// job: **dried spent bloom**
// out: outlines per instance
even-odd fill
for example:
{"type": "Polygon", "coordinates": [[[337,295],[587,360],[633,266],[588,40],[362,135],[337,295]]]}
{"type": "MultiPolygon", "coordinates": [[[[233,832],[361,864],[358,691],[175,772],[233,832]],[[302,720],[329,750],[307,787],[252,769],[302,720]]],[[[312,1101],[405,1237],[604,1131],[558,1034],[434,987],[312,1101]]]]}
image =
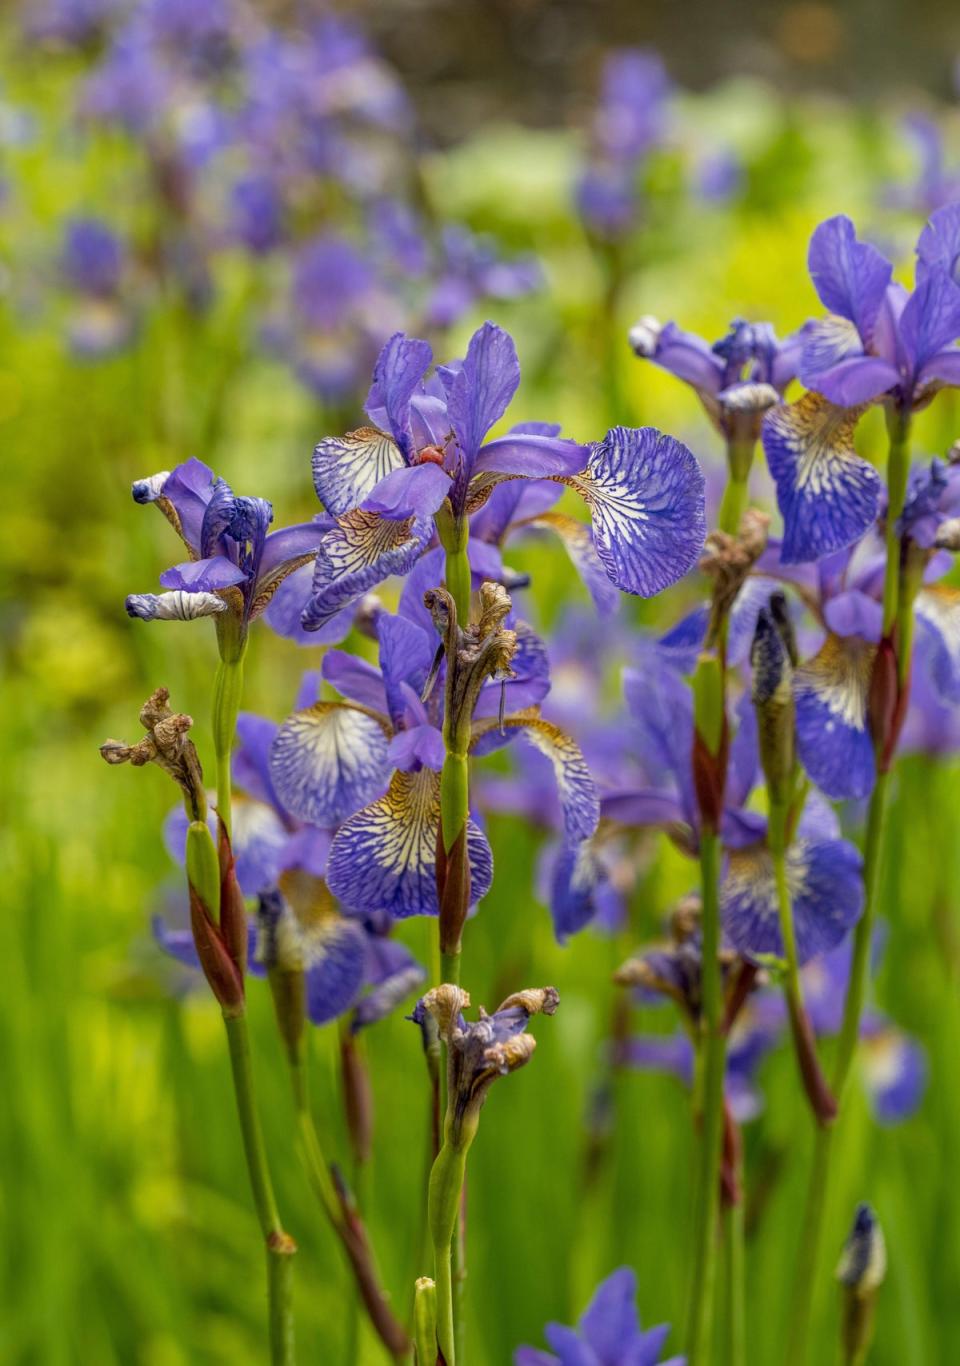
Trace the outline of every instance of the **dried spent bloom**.
{"type": "Polygon", "coordinates": [[[99,749],[105,761],[113,765],[130,763],[137,768],[153,761],[172,777],[182,790],[192,820],[204,819],[206,803],[202,771],[195,747],[186,736],[193,723],[190,716],[173,712],[169,706],[169,690],[159,687],[142,706],[139,720],[148,734],[133,746],[114,740],[107,740],[99,749]]]}
{"type": "Polygon", "coordinates": [[[736,537],[717,529],[708,535],[699,568],[714,581],[710,619],[707,634],[708,643],[715,641],[723,622],[727,620],[733,603],[754,565],[766,548],[770,517],[759,509],[751,508],[745,512],[736,537]]]}
{"type": "Polygon", "coordinates": [[[420,1001],[412,1018],[418,1024],[426,1013],[435,1020],[441,1037],[448,1045],[448,1110],[446,1120],[446,1140],[456,1148],[465,1148],[472,1141],[480,1111],[490,1086],[496,1078],[517,1070],[528,1062],[536,1047],[536,1040],[524,1030],[532,1014],[554,1015],[559,1003],[559,993],[552,987],[524,990],[507,998],[492,1015],[481,1009],[479,1021],[466,1023],[461,1011],[471,1004],[469,996],[460,986],[444,984],[429,991],[420,1001]]]}

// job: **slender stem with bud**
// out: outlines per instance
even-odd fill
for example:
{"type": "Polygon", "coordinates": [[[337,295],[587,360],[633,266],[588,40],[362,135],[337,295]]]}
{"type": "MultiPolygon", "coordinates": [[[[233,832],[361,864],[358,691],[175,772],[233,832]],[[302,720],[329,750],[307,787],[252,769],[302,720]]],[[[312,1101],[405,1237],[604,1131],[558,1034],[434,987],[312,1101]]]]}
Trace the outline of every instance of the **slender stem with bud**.
{"type": "MultiPolygon", "coordinates": [[[[857,1047],[877,906],[877,894],[883,849],[883,832],[889,788],[890,737],[874,734],[874,746],[878,764],[877,777],[869,803],[864,852],[864,910],[854,932],[851,967],[833,1073],[833,1093],[841,1107],[857,1047]]],[[[889,418],[890,443],[887,470],[886,558],[883,598],[883,619],[880,652],[895,647],[899,711],[902,716],[910,672],[913,630],[897,633],[896,628],[912,610],[916,582],[906,582],[901,568],[902,552],[899,523],[903,510],[909,471],[909,414],[897,409],[889,418]]],[[[834,1130],[822,1128],[817,1135],[800,1246],[788,1341],[787,1366],[802,1366],[807,1358],[807,1347],[829,1179],[834,1130]]]]}

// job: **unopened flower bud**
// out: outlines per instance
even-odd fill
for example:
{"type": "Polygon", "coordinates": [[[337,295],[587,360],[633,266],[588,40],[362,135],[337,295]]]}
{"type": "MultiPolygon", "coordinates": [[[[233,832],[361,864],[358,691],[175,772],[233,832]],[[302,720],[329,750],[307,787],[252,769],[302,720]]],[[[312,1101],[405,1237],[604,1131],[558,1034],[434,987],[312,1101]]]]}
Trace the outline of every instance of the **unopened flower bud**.
{"type": "Polygon", "coordinates": [[[853,1225],[842,1252],[836,1274],[842,1288],[843,1302],[842,1332],[844,1359],[850,1362],[864,1362],[872,1338],[876,1297],[886,1273],[886,1250],[882,1230],[871,1207],[862,1203],[857,1209],[853,1225]]]}
{"type": "Polygon", "coordinates": [[[757,717],[760,758],[772,805],[783,807],[789,803],[793,790],[796,761],[795,750],[795,711],[793,693],[793,670],[788,645],[772,612],[765,607],[759,614],[751,650],[753,677],[752,698],[757,717]]]}

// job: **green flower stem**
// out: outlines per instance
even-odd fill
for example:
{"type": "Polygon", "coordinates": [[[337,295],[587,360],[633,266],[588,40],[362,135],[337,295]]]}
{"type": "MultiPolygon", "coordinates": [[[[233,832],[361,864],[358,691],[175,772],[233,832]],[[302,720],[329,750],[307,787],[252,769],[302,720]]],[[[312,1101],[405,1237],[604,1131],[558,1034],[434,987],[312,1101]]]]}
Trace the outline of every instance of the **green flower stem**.
{"type": "Polygon", "coordinates": [[[458,623],[464,630],[469,622],[472,582],[468,554],[469,522],[466,516],[456,517],[449,509],[448,503],[436,514],[435,521],[439,538],[445,552],[445,570],[444,574],[447,590],[454,599],[458,623]]]}
{"type": "Polygon", "coordinates": [[[255,1104],[248,1030],[245,1013],[224,1015],[229,1048],[237,1107],[253,1198],[267,1250],[270,1360],[273,1366],[293,1366],[295,1359],[291,1296],[292,1284],[292,1260],[297,1246],[283,1229],[277,1208],[267,1162],[262,1132],[255,1104]]]}
{"type": "Polygon", "coordinates": [[[222,658],[215,676],[212,726],[216,764],[217,810],[228,834],[232,836],[232,801],[231,756],[243,687],[243,663],[244,651],[242,647],[236,658],[222,658]]]}
{"type": "Polygon", "coordinates": [[[739,531],[742,518],[749,504],[749,476],[754,457],[756,443],[752,440],[731,440],[727,444],[728,477],[721,502],[718,518],[719,530],[734,537],[739,531]]]}
{"type": "Polygon", "coordinates": [[[723,1125],[723,1093],[725,1062],[725,1046],[720,962],[719,895],[720,842],[716,832],[704,828],[700,842],[700,859],[702,902],[702,1029],[700,1046],[703,1053],[703,1099],[699,1173],[697,1184],[692,1282],[687,1327],[688,1366],[700,1366],[713,1360],[711,1336],[716,1269],[719,1191],[719,1166],[723,1125]]]}
{"type": "Polygon", "coordinates": [[[728,1318],[727,1323],[728,1349],[727,1358],[728,1366],[744,1366],[745,1358],[745,1239],[743,1202],[740,1198],[724,1210],[724,1228],[726,1249],[727,1297],[728,1318]]]}
{"type": "Polygon", "coordinates": [[[427,1277],[417,1279],[415,1286],[414,1317],[414,1335],[416,1350],[417,1366],[434,1366],[436,1355],[436,1333],[437,1305],[436,1288],[434,1282],[427,1277]]]}
{"type": "MultiPolygon", "coordinates": [[[[864,910],[854,932],[851,969],[833,1072],[833,1091],[842,1113],[843,1098],[857,1047],[876,912],[877,892],[882,853],[884,822],[890,774],[879,772],[869,803],[864,854],[864,910]]],[[[798,1258],[794,1300],[791,1315],[786,1366],[801,1366],[805,1364],[830,1170],[834,1131],[822,1128],[817,1134],[798,1258]]],[[[901,593],[901,546],[897,527],[903,509],[909,468],[909,415],[895,412],[888,422],[890,441],[887,472],[888,506],[885,537],[886,559],[883,597],[883,635],[888,636],[896,623],[912,612],[912,584],[901,593]]],[[[913,633],[912,622],[899,641],[898,668],[901,687],[909,675],[913,633]]]]}
{"type": "Polygon", "coordinates": [[[428,1202],[428,1216],[434,1251],[437,1312],[437,1340],[447,1366],[456,1366],[456,1328],[453,1271],[453,1245],[465,1174],[466,1157],[473,1134],[465,1126],[458,1144],[451,1141],[448,1121],[445,1140],[431,1173],[428,1202]]]}

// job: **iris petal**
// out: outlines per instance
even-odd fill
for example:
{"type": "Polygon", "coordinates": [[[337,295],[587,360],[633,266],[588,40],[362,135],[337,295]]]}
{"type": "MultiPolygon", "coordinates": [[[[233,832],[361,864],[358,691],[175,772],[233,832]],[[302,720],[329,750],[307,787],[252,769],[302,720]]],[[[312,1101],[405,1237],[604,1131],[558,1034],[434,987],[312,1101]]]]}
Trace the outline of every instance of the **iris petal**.
{"type": "Polygon", "coordinates": [[[649,598],[678,580],[696,564],[705,536],[704,477],[692,453],[681,442],[650,427],[637,429],[617,427],[609,431],[603,441],[594,445],[586,468],[577,476],[561,479],[583,496],[592,513],[595,548],[608,576],[621,590],[649,598]]]}
{"type": "Polygon", "coordinates": [[[938,585],[922,590],[917,597],[915,605],[916,616],[923,626],[922,651],[928,658],[930,676],[937,692],[943,700],[953,704],[960,703],[960,590],[944,585],[938,585]]]}
{"type": "Polygon", "coordinates": [[[364,426],[341,437],[328,437],[321,440],[314,450],[312,462],[314,486],[321,503],[328,512],[337,516],[359,506],[380,481],[391,471],[405,467],[403,454],[391,436],[375,427],[364,426]]]}
{"type": "Polygon", "coordinates": [[[320,702],[291,715],[281,726],[271,746],[270,773],[278,795],[285,808],[297,818],[319,826],[333,826],[351,815],[383,789],[387,775],[387,726],[369,714],[345,704],[320,702]]]}
{"type": "MultiPolygon", "coordinates": [[[[347,906],[357,911],[386,911],[397,918],[438,913],[435,860],[440,818],[440,775],[426,768],[415,772],[394,772],[387,793],[344,823],[333,841],[327,867],[330,890],[347,906]]],[[[477,826],[470,820],[468,830],[472,903],[481,899],[489,889],[492,878],[492,856],[488,842],[477,826]]]]}
{"type": "MultiPolygon", "coordinates": [[[[554,724],[537,716],[514,715],[505,717],[502,724],[503,730],[517,732],[538,750],[552,765],[563,816],[565,837],[570,841],[581,841],[593,834],[599,821],[599,798],[584,757],[574,740],[554,724]]],[[[481,747],[485,737],[499,733],[501,725],[498,719],[492,718],[477,723],[474,728],[473,745],[481,747]]]]}
{"type": "Polygon", "coordinates": [[[869,244],[857,241],[855,226],[847,216],[837,215],[818,226],[811,238],[808,256],[808,265],[813,283],[822,302],[827,309],[848,319],[856,325],[864,342],[868,343],[892,275],[892,266],[878,250],[869,244]]]}
{"type": "MultiPolygon", "coordinates": [[[[856,848],[842,840],[812,841],[797,840],[787,853],[787,880],[792,899],[798,958],[801,963],[836,946],[858,920],[863,907],[862,860],[856,848]]],[[[730,853],[727,874],[721,888],[721,914],[724,930],[734,947],[746,955],[783,954],[773,864],[767,847],[759,845],[730,853]]]]}
{"type": "Polygon", "coordinates": [[[857,637],[841,637],[830,634],[815,657],[797,669],[794,679],[798,748],[801,762],[812,780],[827,796],[837,799],[866,797],[872,789],[875,779],[874,749],[867,722],[867,702],[875,647],[857,637]]]}
{"type": "Polygon", "coordinates": [[[546,512],[523,524],[534,529],[548,529],[559,537],[580,577],[590,593],[596,607],[601,616],[613,615],[619,604],[619,593],[608,576],[598,555],[590,527],[574,518],[558,513],[546,512]]]}
{"type": "Polygon", "coordinates": [[[839,408],[817,393],[806,393],[797,403],[772,410],[763,420],[762,437],[770,471],[776,483],[778,504],[786,524],[780,558],[785,565],[816,559],[856,541],[876,520],[881,482],[875,469],[856,454],[852,436],[862,410],[839,408]]]}
{"type": "Polygon", "coordinates": [[[355,509],[338,518],[336,527],[325,535],[318,550],[314,574],[312,595],[303,610],[301,621],[306,630],[318,630],[349,604],[392,575],[403,575],[410,569],[425,549],[433,533],[433,520],[409,518],[403,521],[384,519],[372,513],[355,509]]]}

